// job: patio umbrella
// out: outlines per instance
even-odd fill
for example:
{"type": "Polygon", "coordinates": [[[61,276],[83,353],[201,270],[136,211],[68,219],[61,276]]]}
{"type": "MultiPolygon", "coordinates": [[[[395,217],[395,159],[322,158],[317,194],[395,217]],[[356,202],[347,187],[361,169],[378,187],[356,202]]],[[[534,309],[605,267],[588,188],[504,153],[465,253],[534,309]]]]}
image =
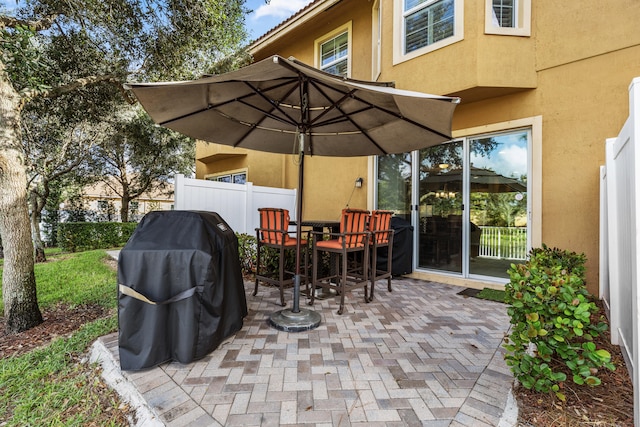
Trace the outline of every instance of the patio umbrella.
{"type": "MultiPolygon", "coordinates": [[[[470,189],[475,192],[498,193],[526,192],[526,185],[516,179],[507,177],[499,174],[489,169],[474,167],[472,166],[470,170],[470,189]]],[[[445,189],[449,191],[461,191],[462,183],[462,169],[458,168],[448,172],[436,175],[430,175],[424,180],[425,186],[424,190],[437,191],[445,189]]]]}
{"type": "MultiPolygon", "coordinates": [[[[366,82],[328,74],[291,58],[273,56],[235,71],[188,81],[153,83],[133,83],[127,85],[154,121],[159,124],[200,140],[237,147],[277,153],[300,154],[296,217],[299,225],[302,218],[302,204],[304,155],[338,156],[342,157],[376,155],[406,152],[435,145],[450,139],[452,115],[459,98],[445,97],[395,89],[392,83],[366,82]]],[[[297,250],[293,308],[276,313],[270,319],[276,328],[292,331],[312,329],[319,324],[319,315],[311,310],[301,310],[299,306],[301,249],[299,244],[297,250]]],[[[300,241],[301,230],[298,224],[297,235],[300,241]]]]}

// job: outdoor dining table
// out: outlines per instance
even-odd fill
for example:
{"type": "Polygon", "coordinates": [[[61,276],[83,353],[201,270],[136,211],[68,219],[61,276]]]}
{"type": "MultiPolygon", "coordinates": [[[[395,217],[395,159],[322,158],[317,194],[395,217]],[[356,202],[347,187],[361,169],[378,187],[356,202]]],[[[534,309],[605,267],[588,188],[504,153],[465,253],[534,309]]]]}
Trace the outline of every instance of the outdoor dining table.
{"type": "MultiPolygon", "coordinates": [[[[332,233],[339,233],[340,227],[340,221],[334,220],[302,220],[300,225],[304,227],[312,227],[314,232],[322,232],[326,229],[332,233]]],[[[290,221],[290,225],[294,226],[298,223],[294,220],[290,221]]]]}
{"type": "MultiPolygon", "coordinates": [[[[332,220],[302,220],[300,225],[304,227],[312,227],[314,232],[323,232],[327,230],[331,233],[340,233],[340,221],[332,220]]],[[[335,290],[331,290],[320,287],[315,291],[315,299],[325,299],[336,295],[335,290]]],[[[297,224],[296,220],[290,221],[290,225],[296,226],[297,224]]],[[[331,269],[334,269],[334,263],[330,262],[331,269]]],[[[333,260],[334,254],[330,254],[333,260]]]]}

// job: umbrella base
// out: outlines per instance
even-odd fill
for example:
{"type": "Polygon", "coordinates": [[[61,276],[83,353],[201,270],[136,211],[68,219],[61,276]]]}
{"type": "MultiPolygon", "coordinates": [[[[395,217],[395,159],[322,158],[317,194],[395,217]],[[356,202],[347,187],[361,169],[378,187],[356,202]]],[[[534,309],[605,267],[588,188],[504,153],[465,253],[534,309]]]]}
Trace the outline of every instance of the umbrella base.
{"type": "Polygon", "coordinates": [[[271,314],[268,321],[271,326],[279,330],[289,332],[299,332],[311,330],[317,328],[321,321],[320,315],[314,311],[306,309],[300,309],[300,312],[295,313],[289,309],[284,309],[271,314]]]}

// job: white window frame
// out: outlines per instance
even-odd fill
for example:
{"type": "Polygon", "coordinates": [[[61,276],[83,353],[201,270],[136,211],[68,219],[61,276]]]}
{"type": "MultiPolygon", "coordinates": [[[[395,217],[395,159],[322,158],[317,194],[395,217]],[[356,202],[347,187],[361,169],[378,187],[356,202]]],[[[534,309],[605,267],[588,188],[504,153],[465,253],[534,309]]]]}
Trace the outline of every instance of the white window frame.
{"type": "Polygon", "coordinates": [[[352,21],[350,21],[345,24],[326,34],[314,41],[314,64],[315,68],[322,69],[321,62],[321,45],[341,35],[346,32],[347,34],[347,77],[351,77],[352,51],[352,21]]]}
{"type": "Polygon", "coordinates": [[[527,37],[531,35],[531,0],[514,0],[514,11],[516,18],[516,27],[500,27],[494,18],[493,5],[493,0],[485,0],[485,34],[489,34],[515,36],[522,36],[527,37]]]}
{"type": "Polygon", "coordinates": [[[382,31],[382,9],[381,0],[375,0],[372,9],[372,81],[377,81],[381,73],[381,61],[382,51],[381,47],[382,31]]]}
{"type": "MultiPolygon", "coordinates": [[[[448,46],[464,39],[464,4],[463,0],[454,0],[454,32],[452,36],[415,50],[405,54],[404,49],[405,44],[404,5],[405,0],[394,0],[394,23],[393,36],[394,40],[393,53],[393,64],[396,65],[403,62],[448,46]]],[[[442,0],[432,0],[420,5],[421,9],[442,0]]]]}
{"type": "Polygon", "coordinates": [[[248,169],[239,169],[211,174],[206,174],[204,177],[205,180],[220,182],[234,183],[235,177],[241,175],[245,175],[245,183],[248,182],[248,169]],[[220,181],[221,177],[225,177],[229,179],[229,181],[220,181]]]}

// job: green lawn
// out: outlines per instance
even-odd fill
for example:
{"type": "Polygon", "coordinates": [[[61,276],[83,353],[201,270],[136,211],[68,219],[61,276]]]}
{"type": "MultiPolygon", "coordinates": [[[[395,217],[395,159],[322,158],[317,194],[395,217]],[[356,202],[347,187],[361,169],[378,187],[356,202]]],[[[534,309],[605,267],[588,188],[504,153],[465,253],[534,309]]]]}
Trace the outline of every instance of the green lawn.
{"type": "MultiPolygon", "coordinates": [[[[109,257],[103,249],[69,254],[53,251],[47,255],[47,262],[35,264],[35,272],[37,287],[37,297],[41,310],[58,303],[66,303],[71,305],[86,304],[98,304],[108,307],[116,307],[116,273],[102,261],[109,257]]],[[[2,302],[0,300],[0,310],[5,310],[2,302]]]]}
{"type": "Polygon", "coordinates": [[[89,304],[98,304],[114,309],[109,317],[91,322],[69,337],[57,338],[49,345],[20,356],[0,359],[0,426],[44,425],[51,426],[118,425],[113,414],[118,412],[119,400],[113,391],[105,390],[100,383],[94,370],[78,362],[94,341],[101,336],[117,330],[116,305],[116,273],[102,262],[107,256],[104,249],[72,254],[50,253],[48,263],[37,264],[35,269],[39,301],[42,309],[62,302],[70,305],[89,304]]]}

